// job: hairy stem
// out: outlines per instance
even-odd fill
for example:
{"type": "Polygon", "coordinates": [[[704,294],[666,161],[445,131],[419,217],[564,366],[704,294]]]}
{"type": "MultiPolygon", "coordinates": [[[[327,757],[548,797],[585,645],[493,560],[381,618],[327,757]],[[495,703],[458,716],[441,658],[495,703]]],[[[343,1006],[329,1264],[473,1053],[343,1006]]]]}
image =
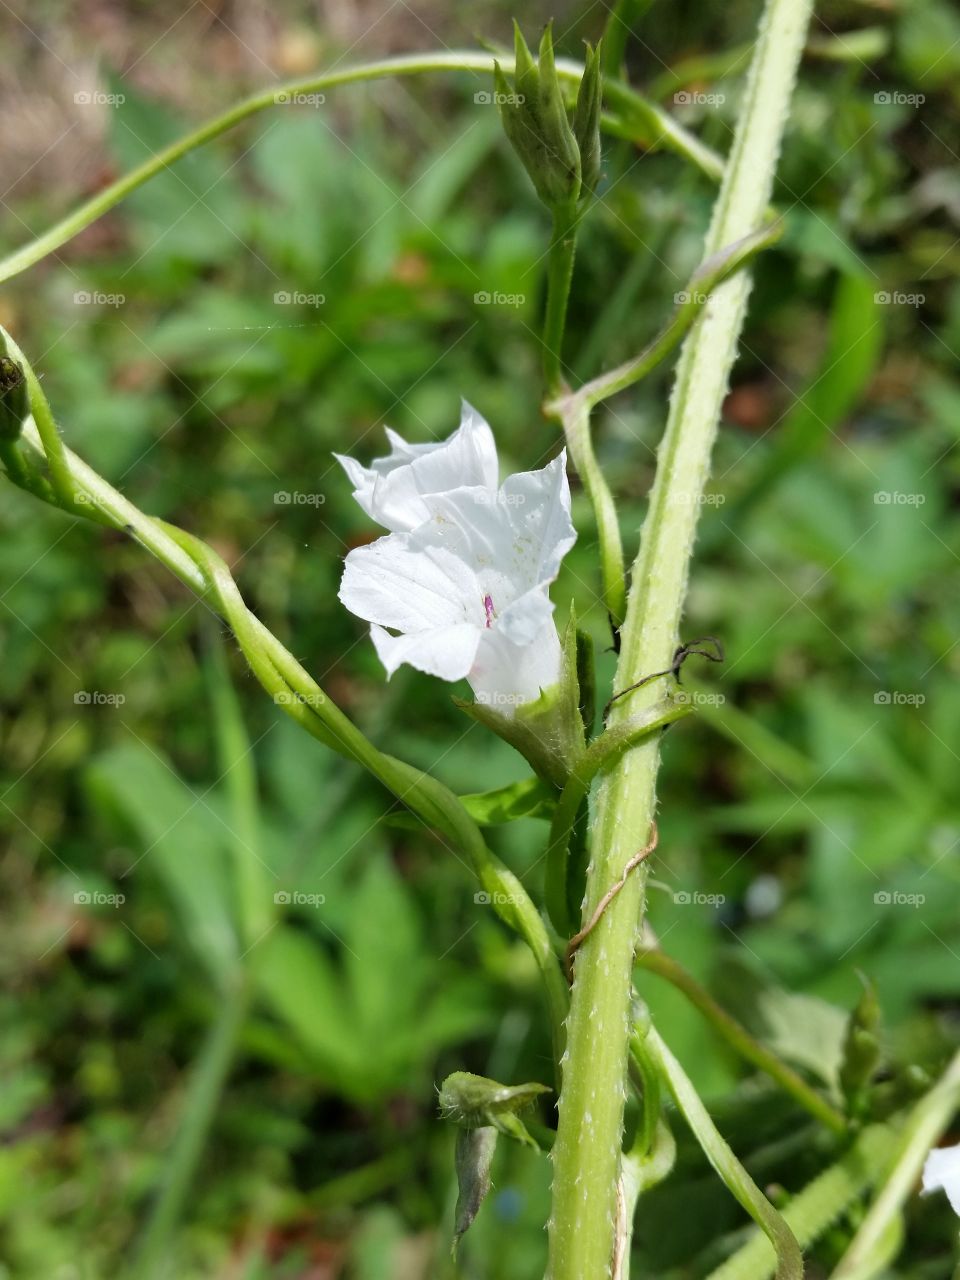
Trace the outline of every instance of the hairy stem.
{"type": "MultiPolygon", "coordinates": [[[[645,878],[643,866],[629,880],[579,951],[573,988],[555,1150],[548,1274],[551,1280],[597,1280],[610,1275],[620,1166],[628,1043],[631,978],[645,878]]],[[[616,686],[625,689],[650,672],[668,668],[676,646],[696,523],[718,418],[745,311],[750,282],[744,272],[718,287],[684,344],[627,607],[616,686]]],[[[763,222],[811,5],[810,0],[767,0],[733,148],[705,243],[707,257],[755,231],[763,222]]],[[[659,742],[652,738],[627,753],[599,788],[585,916],[587,920],[648,832],[654,811],[659,742]]],[[[648,684],[614,704],[610,720],[615,725],[654,701],[656,693],[648,684]]]]}

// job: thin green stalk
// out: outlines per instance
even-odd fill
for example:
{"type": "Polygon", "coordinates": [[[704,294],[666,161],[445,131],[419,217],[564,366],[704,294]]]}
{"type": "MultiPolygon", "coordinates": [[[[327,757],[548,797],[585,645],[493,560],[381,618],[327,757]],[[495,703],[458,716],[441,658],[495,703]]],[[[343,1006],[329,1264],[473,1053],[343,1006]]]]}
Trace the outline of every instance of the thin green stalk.
{"type": "Polygon", "coordinates": [[[926,1157],[939,1140],[960,1106],[960,1051],[953,1058],[939,1081],[914,1107],[907,1120],[880,1192],[864,1218],[853,1240],[832,1275],[830,1280],[872,1280],[879,1270],[873,1264],[886,1233],[916,1186],[926,1157]]]}
{"type": "Polygon", "coordinates": [[[238,981],[220,1000],[217,1016],[210,1029],[202,1051],[191,1072],[184,1107],[172,1148],[165,1162],[162,1185],[131,1263],[130,1280],[157,1280],[174,1274],[174,1259],[170,1251],[171,1237],[180,1219],[233,1059],[239,1034],[248,1007],[248,995],[245,985],[238,981]]]}
{"type": "MultiPolygon", "coordinates": [[[[782,1210],[782,1215],[803,1249],[811,1245],[879,1180],[888,1164],[898,1139],[897,1130],[888,1123],[866,1127],[842,1157],[796,1194],[782,1210]]],[[[768,1238],[758,1231],[740,1248],[709,1275],[708,1280],[769,1280],[776,1270],[776,1253],[768,1238]]]]}
{"type": "MultiPolygon", "coordinates": [[[[38,237],[0,261],[0,283],[15,276],[61,247],[143,184],[193,150],[262,111],[279,104],[294,102],[298,96],[349,84],[389,77],[448,71],[493,73],[495,55],[479,51],[451,51],[440,53],[402,55],[284,83],[252,95],[198,126],[86,201],[38,237]]],[[[617,106],[634,126],[632,137],[650,148],[662,147],[674,152],[716,180],[723,171],[723,160],[659,107],[651,103],[619,81],[611,80],[604,86],[608,101],[617,106]]],[[[583,73],[582,64],[560,58],[557,62],[557,73],[568,82],[578,83],[583,73]]],[[[514,69],[513,57],[506,55],[497,59],[505,72],[514,69]]]]}
{"type": "Polygon", "coordinates": [[[760,1227],[775,1250],[777,1261],[776,1280],[803,1280],[803,1261],[798,1242],[783,1217],[763,1194],[717,1129],[692,1083],[677,1060],[655,1030],[649,1026],[644,1032],[636,1031],[631,1040],[631,1051],[640,1058],[649,1057],[658,1068],[679,1110],[690,1127],[711,1164],[727,1188],[760,1227]]]}
{"type": "Polygon", "coordinates": [[[642,352],[613,369],[589,381],[575,393],[590,409],[642,379],[678,346],[706,306],[711,302],[713,290],[752,262],[759,253],[775,244],[782,234],[782,223],[774,221],[746,235],[709,256],[696,270],[681,293],[672,317],[642,352]]]}
{"type": "Polygon", "coordinates": [[[64,455],[64,447],[46,397],[43,393],[33,368],[9,333],[2,330],[9,355],[23,368],[32,415],[43,445],[52,488],[58,503],[66,509],[72,509],[75,501],[74,485],[64,455]]]}
{"type": "Polygon", "coordinates": [[[804,1108],[836,1134],[844,1134],[848,1127],[846,1117],[818,1093],[792,1068],[754,1037],[735,1019],[714,1000],[683,966],[659,949],[639,950],[636,959],[638,965],[670,982],[703,1014],[718,1033],[740,1056],[773,1079],[804,1108]]]}
{"type": "Polygon", "coordinates": [[[618,631],[624,621],[626,605],[625,561],[615,500],[595,454],[589,422],[590,407],[575,395],[559,402],[566,407],[557,414],[549,403],[544,411],[561,422],[571,459],[591,503],[596,523],[599,543],[602,599],[614,631],[618,631]]]}
{"type": "Polygon", "coordinates": [[[570,289],[572,281],[576,244],[576,235],[579,218],[576,202],[565,205],[556,205],[552,212],[552,229],[547,268],[547,295],[542,337],[544,380],[548,397],[552,398],[560,394],[566,385],[563,370],[562,351],[570,289]]]}
{"type": "MultiPolygon", "coordinates": [[[[618,630],[624,621],[626,594],[624,555],[616,505],[595,453],[590,426],[590,412],[600,402],[636,383],[666,358],[677,347],[709,301],[712,289],[746,266],[756,254],[776,241],[782,228],[776,223],[748,236],[705,261],[694,273],[669,322],[638,356],[581,386],[577,391],[549,396],[543,411],[562,424],[570,456],[590,500],[596,520],[600,550],[602,597],[614,630],[618,630]]],[[[552,285],[547,300],[555,294],[552,285]]]]}
{"type": "MultiPolygon", "coordinates": [[[[570,1009],[554,1168],[548,1274],[551,1280],[599,1280],[610,1273],[624,1110],[631,977],[646,875],[640,866],[579,950],[570,1009]]],[[[675,650],[696,526],[720,409],[741,329],[749,288],[748,274],[741,272],[720,286],[684,344],[623,626],[616,687],[625,689],[650,672],[668,668],[675,650]]],[[[812,0],[768,0],[747,82],[733,149],[715,207],[705,249],[707,258],[756,231],[764,221],[784,125],[812,0]]],[[[660,744],[652,737],[627,753],[601,784],[597,798],[585,918],[589,919],[651,827],[660,744]]],[[[655,690],[648,684],[613,704],[611,724],[620,723],[655,700],[655,690]]]]}

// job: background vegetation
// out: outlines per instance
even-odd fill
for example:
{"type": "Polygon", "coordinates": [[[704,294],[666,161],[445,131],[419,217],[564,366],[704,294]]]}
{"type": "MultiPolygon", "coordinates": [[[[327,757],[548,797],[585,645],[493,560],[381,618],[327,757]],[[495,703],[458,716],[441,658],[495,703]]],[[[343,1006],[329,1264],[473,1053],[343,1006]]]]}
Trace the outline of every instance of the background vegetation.
{"type": "MultiPolygon", "coordinates": [[[[220,623],[131,543],[72,523],[5,486],[0,514],[0,619],[3,1093],[0,1099],[0,1274],[21,1280],[84,1280],[121,1274],[165,1177],[192,1076],[223,1044],[230,1069],[191,1195],[162,1263],[177,1277],[418,1277],[446,1275],[453,1200],[452,1137],[437,1121],[435,1083],[458,1067],[509,1080],[547,1079],[549,1052],[533,963],[475,894],[467,869],[428,834],[396,826],[388,794],[296,731],[246,675],[220,623]],[[262,939],[244,950],[232,924],[238,867],[265,864],[279,902],[262,939]]],[[[866,974],[880,992],[888,1088],[937,1070],[960,1038],[958,564],[960,269],[960,16],[945,0],[871,4],[824,0],[811,36],[777,186],[788,233],[762,260],[722,432],[685,625],[723,638],[726,665],[688,674],[703,714],[669,733],[650,923],[667,950],[812,1079],[835,1084],[837,1039],[866,974]]],[[[368,639],[335,598],[344,551],[372,534],[330,452],[381,453],[384,422],[419,440],[449,433],[464,395],[490,419],[510,470],[540,466],[558,442],[537,408],[546,217],[502,137],[485,77],[461,75],[338,90],[316,105],[283,105],[184,161],[2,293],[0,317],[34,359],[70,444],[144,508],[208,538],[228,558],[254,608],[376,740],[468,792],[523,776],[522,762],[453,707],[447,686],[407,671],[386,685],[368,639]]],[[[65,5],[48,1],[7,11],[0,146],[6,187],[0,248],[7,250],[242,91],[340,60],[510,37],[502,7],[234,5],[65,5]]],[[[581,234],[567,356],[574,376],[614,363],[652,335],[697,261],[713,188],[677,158],[607,140],[605,192],[581,234]]],[[[628,45],[631,80],[722,152],[728,145],[757,6],[659,2],[628,45]]],[[[761,1185],[796,1189],[826,1161],[822,1144],[781,1096],[749,1077],[676,993],[648,975],[642,987],[670,1042],[761,1185]]],[[[736,1240],[744,1220],[678,1124],[678,1168],[640,1208],[637,1272],[667,1280],[705,1276],[736,1240]]],[[[542,1268],[550,1168],[531,1153],[501,1145],[493,1194],[464,1247],[463,1274],[481,1280],[527,1280],[542,1268]]],[[[671,379],[665,369],[603,411],[597,440],[633,555],[671,379]]],[[[579,540],[554,594],[562,616],[570,599],[597,641],[601,680],[613,675],[587,502],[575,493],[579,540]]],[[[912,1203],[897,1277],[939,1280],[950,1272],[957,1227],[942,1196],[912,1203]]],[[[562,53],[601,33],[605,8],[535,8],[521,15],[529,36],[553,12],[562,53]]],[[[531,819],[502,830],[497,851],[535,886],[544,828],[531,819]]],[[[810,1274],[826,1274],[850,1221],[819,1245],[810,1274]]]]}

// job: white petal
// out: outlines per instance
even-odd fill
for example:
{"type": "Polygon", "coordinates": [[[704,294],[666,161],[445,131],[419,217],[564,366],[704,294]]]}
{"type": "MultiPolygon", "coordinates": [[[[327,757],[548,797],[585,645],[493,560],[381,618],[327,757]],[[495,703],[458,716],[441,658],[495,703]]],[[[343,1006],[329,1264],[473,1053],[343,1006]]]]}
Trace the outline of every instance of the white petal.
{"type": "Polygon", "coordinates": [[[482,593],[470,566],[442,547],[414,550],[409,546],[410,534],[392,534],[350,552],[346,558],[339,597],[350,611],[367,621],[404,632],[420,632],[433,628],[468,623],[481,630],[486,620],[482,593]]]}
{"type": "Polygon", "coordinates": [[[395,531],[408,531],[417,527],[429,514],[423,503],[423,496],[465,485],[495,488],[498,482],[498,465],[495,442],[489,424],[464,401],[460,426],[444,441],[411,445],[388,427],[386,431],[391,447],[390,455],[374,460],[368,469],[347,456],[336,455],[354,485],[354,497],[365,512],[385,528],[395,531]]]}
{"type": "Polygon", "coordinates": [[[499,464],[495,440],[490,426],[480,413],[464,399],[461,403],[461,422],[459,430],[464,433],[471,462],[471,478],[459,480],[460,484],[481,484],[490,489],[496,489],[499,483],[499,464]]]}
{"type": "Polygon", "coordinates": [[[355,459],[347,455],[334,453],[334,457],[342,466],[355,490],[354,496],[356,499],[359,493],[365,491],[368,487],[372,489],[373,479],[372,473],[355,459]]]}
{"type": "Polygon", "coordinates": [[[528,585],[552,582],[557,576],[563,557],[575,543],[577,534],[571,519],[571,499],[566,467],[566,449],[541,470],[515,474],[507,478],[501,490],[502,500],[508,511],[515,512],[531,557],[536,556],[535,566],[527,563],[526,568],[530,575],[528,585]]]}
{"type": "Polygon", "coordinates": [[[555,630],[553,619],[554,606],[549,598],[547,585],[539,585],[515,600],[495,619],[494,628],[514,645],[531,645],[548,624],[555,630]]]}
{"type": "Polygon", "coordinates": [[[470,624],[460,623],[423,632],[394,636],[377,625],[371,626],[371,637],[389,678],[401,664],[408,664],[420,671],[450,681],[465,678],[473,665],[481,634],[478,628],[470,624]]]}
{"type": "Polygon", "coordinates": [[[474,663],[468,677],[477,701],[505,715],[512,715],[518,706],[537,699],[542,691],[556,684],[560,678],[561,648],[555,625],[551,618],[530,644],[514,645],[496,627],[482,632],[474,663]]]}
{"type": "Polygon", "coordinates": [[[424,503],[433,517],[430,523],[421,525],[415,533],[422,545],[432,540],[473,565],[484,592],[492,597],[498,617],[516,600],[537,586],[547,586],[556,578],[563,557],[577,539],[570,515],[570,498],[564,452],[543,469],[511,476],[495,494],[481,487],[463,487],[424,497],[424,503]]]}
{"type": "Polygon", "coordinates": [[[942,1188],[946,1193],[953,1210],[960,1216],[960,1145],[947,1148],[937,1148],[932,1150],[928,1156],[923,1169],[923,1192],[927,1193],[942,1188]]]}

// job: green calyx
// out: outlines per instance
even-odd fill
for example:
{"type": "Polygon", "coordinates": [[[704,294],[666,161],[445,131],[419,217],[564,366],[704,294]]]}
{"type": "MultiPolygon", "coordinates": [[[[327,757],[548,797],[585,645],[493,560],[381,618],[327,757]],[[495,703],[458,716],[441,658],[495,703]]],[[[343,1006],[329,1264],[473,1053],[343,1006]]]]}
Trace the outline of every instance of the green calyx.
{"type": "Polygon", "coordinates": [[[599,179],[601,158],[599,128],[602,89],[600,50],[587,47],[585,65],[571,122],[565,106],[556,69],[551,22],[545,27],[539,46],[539,59],[535,62],[518,25],[515,21],[515,75],[512,89],[498,62],[494,68],[496,97],[506,135],[524,165],[542,201],[553,210],[559,206],[573,206],[594,193],[599,179]]]}
{"type": "Polygon", "coordinates": [[[439,1092],[439,1105],[442,1117],[463,1129],[474,1129],[489,1126],[516,1137],[512,1122],[519,1112],[532,1105],[538,1097],[551,1092],[549,1087],[536,1082],[531,1082],[513,1086],[504,1085],[492,1079],[459,1070],[446,1077],[439,1092]]]}

